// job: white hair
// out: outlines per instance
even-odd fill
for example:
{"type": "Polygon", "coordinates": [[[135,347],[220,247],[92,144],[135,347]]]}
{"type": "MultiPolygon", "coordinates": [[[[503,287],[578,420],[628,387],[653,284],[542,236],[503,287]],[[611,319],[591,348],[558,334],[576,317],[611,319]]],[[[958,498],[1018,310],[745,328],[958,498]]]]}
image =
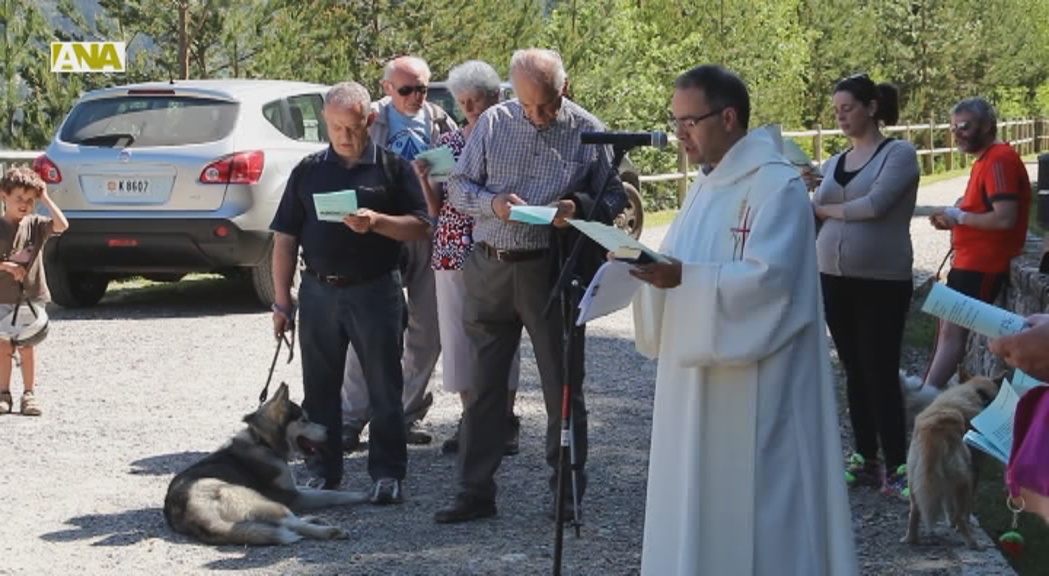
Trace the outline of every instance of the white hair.
{"type": "Polygon", "coordinates": [[[450,90],[455,97],[471,94],[481,94],[488,97],[496,97],[499,93],[501,81],[497,72],[492,66],[482,60],[469,60],[455,67],[449,72],[447,83],[450,90]]]}
{"type": "Polygon", "coordinates": [[[425,76],[430,77],[431,72],[427,62],[423,59],[415,56],[403,56],[391,60],[386,63],[383,70],[383,80],[387,81],[391,80],[394,72],[399,67],[406,67],[423,71],[425,76]]]}
{"type": "Polygon", "coordinates": [[[516,50],[512,56],[510,66],[511,78],[516,73],[523,74],[537,82],[548,86],[558,93],[562,92],[566,84],[567,76],[560,54],[553,50],[532,48],[530,49],[516,50]]]}
{"type": "Polygon", "coordinates": [[[326,94],[324,100],[325,105],[341,108],[351,108],[362,106],[366,109],[370,106],[371,100],[370,94],[366,88],[357,82],[349,81],[345,81],[337,84],[331,87],[326,94]]]}

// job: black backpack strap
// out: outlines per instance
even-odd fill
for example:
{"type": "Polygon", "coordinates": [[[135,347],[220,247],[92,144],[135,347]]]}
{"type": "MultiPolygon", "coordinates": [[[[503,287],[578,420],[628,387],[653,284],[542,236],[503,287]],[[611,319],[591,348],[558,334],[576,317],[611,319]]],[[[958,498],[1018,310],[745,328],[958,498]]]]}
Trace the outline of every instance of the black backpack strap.
{"type": "Polygon", "coordinates": [[[388,190],[397,190],[399,187],[399,183],[403,173],[401,161],[400,157],[395,153],[384,148],[380,148],[381,153],[380,162],[382,166],[388,190]]]}

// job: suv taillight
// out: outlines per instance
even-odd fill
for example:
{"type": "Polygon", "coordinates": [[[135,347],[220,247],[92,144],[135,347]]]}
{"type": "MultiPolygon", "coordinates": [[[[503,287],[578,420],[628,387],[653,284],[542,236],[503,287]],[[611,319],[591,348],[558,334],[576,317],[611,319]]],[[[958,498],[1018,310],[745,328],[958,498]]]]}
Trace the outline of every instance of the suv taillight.
{"type": "Polygon", "coordinates": [[[219,159],[206,166],[202,171],[199,178],[200,182],[208,184],[255,184],[260,180],[264,165],[264,151],[249,151],[236,153],[219,159]]]}
{"type": "Polygon", "coordinates": [[[34,159],[33,165],[33,169],[47,184],[56,184],[62,182],[61,174],[56,165],[45,155],[40,155],[34,159]]]}

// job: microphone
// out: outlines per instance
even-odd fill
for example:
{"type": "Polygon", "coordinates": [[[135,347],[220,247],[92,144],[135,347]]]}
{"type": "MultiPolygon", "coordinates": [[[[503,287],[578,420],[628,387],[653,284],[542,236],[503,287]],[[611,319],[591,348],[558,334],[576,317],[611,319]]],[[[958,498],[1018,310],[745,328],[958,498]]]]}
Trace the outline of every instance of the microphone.
{"type": "Polygon", "coordinates": [[[662,132],[623,133],[611,132],[582,132],[581,137],[581,144],[611,145],[615,147],[628,149],[638,146],[651,146],[661,149],[667,146],[668,142],[667,134],[662,132]]]}

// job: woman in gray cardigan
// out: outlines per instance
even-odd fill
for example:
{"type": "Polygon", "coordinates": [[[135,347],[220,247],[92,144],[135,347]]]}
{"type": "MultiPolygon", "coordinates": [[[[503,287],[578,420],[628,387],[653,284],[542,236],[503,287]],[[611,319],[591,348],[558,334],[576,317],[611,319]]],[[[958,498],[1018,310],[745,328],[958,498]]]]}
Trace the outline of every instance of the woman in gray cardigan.
{"type": "Polygon", "coordinates": [[[892,125],[898,120],[898,93],[892,85],[876,84],[865,74],[848,77],[836,84],[833,101],[839,126],[850,140],[851,147],[828,160],[823,167],[824,177],[813,197],[814,212],[820,223],[816,244],[827,323],[846,374],[849,412],[854,436],[854,452],[847,465],[846,477],[850,485],[872,485],[890,493],[901,493],[906,486],[906,435],[903,397],[899,383],[899,368],[904,325],[913,289],[912,270],[913,256],[910,232],[920,174],[915,148],[908,142],[884,137],[879,124],[892,125]],[[878,460],[879,443],[885,460],[884,469],[878,460]]]}

